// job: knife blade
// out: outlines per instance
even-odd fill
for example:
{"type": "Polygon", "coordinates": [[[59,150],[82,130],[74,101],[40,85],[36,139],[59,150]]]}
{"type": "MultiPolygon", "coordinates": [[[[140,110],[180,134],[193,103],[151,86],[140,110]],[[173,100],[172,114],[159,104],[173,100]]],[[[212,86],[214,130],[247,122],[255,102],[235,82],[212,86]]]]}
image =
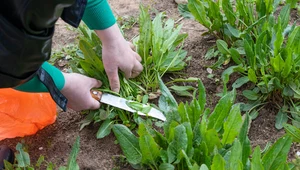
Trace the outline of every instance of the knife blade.
{"type": "MultiPolygon", "coordinates": [[[[155,108],[151,107],[150,111],[146,114],[139,111],[137,111],[131,108],[126,104],[129,102],[135,102],[130,100],[129,100],[113,95],[106,93],[101,92],[96,90],[91,90],[91,93],[92,97],[101,103],[103,103],[119,108],[133,113],[136,112],[137,112],[138,115],[147,116],[153,117],[161,120],[165,122],[166,118],[162,112],[155,108]]],[[[140,104],[144,107],[150,107],[144,104],[140,104]]]]}

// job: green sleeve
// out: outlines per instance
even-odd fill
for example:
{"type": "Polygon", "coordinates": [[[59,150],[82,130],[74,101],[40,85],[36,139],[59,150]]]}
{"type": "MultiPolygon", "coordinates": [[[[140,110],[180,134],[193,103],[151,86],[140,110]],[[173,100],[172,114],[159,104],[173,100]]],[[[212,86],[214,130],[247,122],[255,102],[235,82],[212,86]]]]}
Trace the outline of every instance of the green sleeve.
{"type": "Polygon", "coordinates": [[[116,20],[111,9],[107,0],[88,0],[88,2],[82,19],[89,28],[93,30],[103,30],[107,28],[108,28],[116,23],[116,20]]]}
{"type": "MultiPolygon", "coordinates": [[[[44,85],[39,79],[37,76],[35,76],[29,81],[19,86],[15,87],[16,90],[27,92],[48,92],[48,90],[44,85]]],[[[64,77],[61,71],[55,67],[51,65],[47,62],[45,62],[44,64],[43,62],[42,68],[49,73],[53,80],[57,88],[60,90],[64,87],[65,81],[64,77]]]]}

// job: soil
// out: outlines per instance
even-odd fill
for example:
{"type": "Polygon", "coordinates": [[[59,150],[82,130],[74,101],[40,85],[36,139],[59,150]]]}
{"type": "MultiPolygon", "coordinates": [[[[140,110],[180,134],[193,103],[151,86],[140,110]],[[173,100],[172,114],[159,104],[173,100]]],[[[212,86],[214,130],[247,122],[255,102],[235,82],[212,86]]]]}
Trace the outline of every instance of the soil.
{"type": "MultiPolygon", "coordinates": [[[[48,161],[52,162],[59,166],[67,164],[67,160],[73,144],[77,136],[80,136],[81,140],[80,142],[81,146],[78,158],[80,169],[93,170],[99,169],[103,170],[116,169],[131,169],[130,166],[126,166],[121,159],[114,159],[121,157],[122,153],[119,146],[114,143],[116,139],[112,134],[100,140],[96,139],[95,135],[99,127],[98,124],[88,126],[79,132],[79,122],[84,118],[83,114],[72,111],[63,112],[58,108],[58,117],[55,123],[46,127],[34,135],[21,138],[7,139],[0,142],[1,146],[3,144],[9,145],[11,148],[15,148],[16,144],[22,141],[27,145],[32,161],[35,162],[40,155],[44,155],[48,161]]],[[[188,51],[188,55],[193,57],[188,66],[184,71],[186,77],[196,77],[201,78],[206,88],[207,94],[208,107],[213,108],[219,98],[215,94],[222,91],[222,85],[220,75],[223,70],[213,71],[215,77],[212,79],[207,77],[208,75],[207,67],[215,62],[214,60],[208,61],[204,60],[204,55],[209,48],[215,44],[215,39],[211,37],[201,36],[207,30],[197,22],[190,20],[181,18],[178,12],[177,5],[173,0],[162,0],[158,1],[148,0],[144,0],[141,2],[160,12],[165,12],[167,16],[177,21],[177,23],[183,23],[182,31],[190,34],[185,43],[184,49],[188,51]]],[[[268,141],[272,142],[280,137],[284,134],[283,130],[278,131],[275,127],[275,116],[278,111],[271,106],[267,106],[261,110],[259,115],[256,119],[252,121],[251,127],[249,131],[249,137],[253,146],[259,145],[263,148],[268,141]]],[[[59,19],[56,26],[56,30],[53,42],[53,48],[57,50],[69,44],[76,43],[76,34],[69,26],[59,19]]],[[[139,10],[139,0],[108,0],[115,14],[120,17],[127,18],[133,16],[137,18],[139,10]]],[[[131,40],[138,32],[138,26],[134,25],[131,29],[125,31],[127,40],[131,40]]],[[[296,151],[300,149],[299,146],[294,145],[291,151],[290,158],[293,158],[296,151]]],[[[188,100],[183,98],[177,98],[180,100],[188,100]]],[[[243,100],[240,96],[238,100],[243,100]]],[[[296,15],[291,17],[297,17],[296,15]]]]}

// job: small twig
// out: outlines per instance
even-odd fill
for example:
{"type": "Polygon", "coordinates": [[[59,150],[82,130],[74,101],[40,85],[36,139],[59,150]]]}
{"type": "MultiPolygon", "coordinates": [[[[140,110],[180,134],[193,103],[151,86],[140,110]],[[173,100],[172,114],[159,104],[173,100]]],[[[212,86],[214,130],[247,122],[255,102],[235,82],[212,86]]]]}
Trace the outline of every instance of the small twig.
{"type": "Polygon", "coordinates": [[[183,17],[179,18],[175,23],[176,24],[183,20],[185,18],[183,17]]]}

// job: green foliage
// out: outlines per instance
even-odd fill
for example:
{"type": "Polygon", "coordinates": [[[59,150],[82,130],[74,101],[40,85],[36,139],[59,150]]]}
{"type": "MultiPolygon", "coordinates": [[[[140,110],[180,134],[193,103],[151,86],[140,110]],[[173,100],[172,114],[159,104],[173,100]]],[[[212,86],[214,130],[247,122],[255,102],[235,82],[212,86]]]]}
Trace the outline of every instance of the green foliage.
{"type": "MultiPolygon", "coordinates": [[[[48,170],[51,170],[56,169],[56,165],[52,163],[45,160],[44,156],[40,156],[36,164],[32,164],[29,154],[25,150],[24,146],[20,143],[18,143],[16,147],[17,153],[15,154],[16,158],[16,163],[12,164],[6,161],[4,161],[5,166],[5,170],[31,170],[45,168],[48,170]]],[[[78,137],[73,145],[72,150],[68,159],[68,161],[67,166],[63,166],[59,167],[59,170],[79,170],[79,167],[76,161],[78,153],[79,153],[80,142],[80,138],[78,137]]]]}
{"type": "MultiPolygon", "coordinates": [[[[250,82],[256,85],[256,88],[244,90],[243,94],[247,99],[261,103],[271,99],[278,105],[291,108],[279,110],[276,120],[276,128],[281,129],[288,118],[287,111],[292,110],[295,106],[292,102],[300,98],[300,84],[299,80],[300,72],[300,27],[295,23],[290,25],[290,14],[291,8],[296,8],[296,1],[291,0],[286,1],[286,5],[281,8],[279,15],[275,15],[275,12],[278,8],[279,1],[259,0],[255,1],[247,1],[241,0],[233,1],[225,0],[218,2],[211,0],[189,0],[186,7],[181,7],[180,10],[186,14],[190,12],[198,22],[206,27],[209,33],[214,35],[217,39],[216,44],[219,60],[212,68],[216,68],[229,59],[231,59],[238,66],[231,67],[230,72],[224,71],[229,76],[236,71],[243,76],[232,85],[233,88],[238,88],[245,84],[250,82]],[[281,98],[283,99],[283,103],[276,103],[281,98]]],[[[297,118],[298,114],[292,114],[293,124],[299,124],[297,118]]],[[[207,52],[212,56],[212,50],[207,52]]],[[[247,112],[252,110],[243,110],[247,112]]]]}
{"type": "Polygon", "coordinates": [[[142,85],[146,90],[148,92],[156,91],[158,87],[158,77],[162,76],[166,73],[170,72],[174,72],[182,70],[186,66],[186,62],[191,59],[188,57],[187,59],[187,52],[184,50],[182,50],[183,42],[187,38],[187,34],[180,34],[180,32],[182,25],[176,26],[174,20],[170,19],[165,19],[164,13],[159,13],[152,21],[149,13],[147,8],[140,6],[140,13],[139,20],[140,30],[139,28],[140,35],[134,40],[134,44],[137,46],[137,50],[138,54],[142,57],[142,63],[145,69],[137,79],[137,81],[142,83],[142,85]]]}
{"type": "MultiPolygon", "coordinates": [[[[228,92],[225,96],[222,97],[212,113],[207,109],[205,109],[205,99],[201,98],[205,96],[205,91],[200,80],[198,84],[200,87],[198,91],[199,97],[188,103],[181,103],[178,105],[171,94],[161,80],[160,86],[162,93],[160,100],[160,107],[170,107],[168,108],[161,108],[167,116],[167,121],[165,122],[163,134],[151,128],[151,124],[143,121],[139,124],[138,137],[131,133],[128,128],[122,125],[114,125],[118,130],[121,126],[123,131],[119,130],[115,133],[120,144],[124,154],[130,158],[137,157],[131,162],[135,167],[155,169],[171,169],[185,170],[204,169],[221,170],[230,169],[234,170],[253,169],[279,169],[283,167],[289,169],[287,162],[287,156],[292,143],[292,137],[289,135],[284,136],[276,141],[271,147],[267,148],[263,155],[260,153],[264,152],[258,147],[251,153],[252,149],[247,135],[250,123],[250,116],[246,113],[244,121],[242,118],[239,104],[232,105],[235,99],[235,91],[228,92]],[[223,122],[222,124],[217,122],[223,122]]],[[[293,136],[296,140],[297,136],[293,130],[293,136]]]]}

